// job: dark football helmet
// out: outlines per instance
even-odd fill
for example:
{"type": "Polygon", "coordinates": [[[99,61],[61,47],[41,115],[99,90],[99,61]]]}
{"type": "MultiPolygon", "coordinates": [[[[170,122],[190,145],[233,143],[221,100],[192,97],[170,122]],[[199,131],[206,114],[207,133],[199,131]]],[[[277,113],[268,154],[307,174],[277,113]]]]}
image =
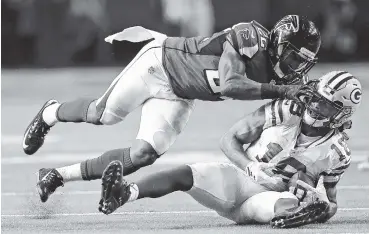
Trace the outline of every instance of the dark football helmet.
{"type": "Polygon", "coordinates": [[[321,38],[320,33],[313,22],[308,20],[307,18],[296,15],[287,15],[277,22],[270,32],[269,52],[274,68],[274,70],[278,77],[277,83],[286,84],[296,83],[296,81],[301,80],[307,73],[317,62],[317,56],[321,43],[321,38]]]}

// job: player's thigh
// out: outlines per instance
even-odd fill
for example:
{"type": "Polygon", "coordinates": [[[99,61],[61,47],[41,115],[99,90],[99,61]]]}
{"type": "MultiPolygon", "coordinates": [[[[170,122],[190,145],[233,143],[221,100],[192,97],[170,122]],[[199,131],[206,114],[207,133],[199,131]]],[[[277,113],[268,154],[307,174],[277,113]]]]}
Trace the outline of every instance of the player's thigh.
{"type": "Polygon", "coordinates": [[[290,208],[296,206],[298,203],[298,199],[292,194],[288,192],[283,192],[268,191],[260,193],[253,196],[248,199],[238,207],[230,212],[221,214],[222,216],[234,221],[239,224],[260,223],[264,224],[269,223],[274,216],[278,205],[283,206],[282,209],[290,208]]]}
{"type": "Polygon", "coordinates": [[[156,49],[155,44],[150,43],[144,47],[127,66],[115,79],[103,95],[97,101],[97,110],[103,111],[101,119],[102,119],[101,123],[122,119],[129,113],[153,96],[151,91],[145,80],[153,79],[157,79],[156,75],[160,75],[164,76],[164,74],[151,74],[151,68],[155,66],[161,66],[161,61],[157,59],[155,52],[156,49]]]}
{"type": "Polygon", "coordinates": [[[139,131],[136,138],[147,142],[154,148],[158,155],[164,154],[175,141],[177,137],[185,127],[194,108],[194,100],[172,100],[152,98],[143,103],[141,121],[139,131]]]}
{"type": "Polygon", "coordinates": [[[248,198],[255,194],[265,190],[263,187],[256,184],[246,176],[243,171],[232,164],[228,163],[199,163],[190,165],[193,173],[193,187],[188,193],[201,204],[220,213],[227,213],[234,209],[244,202],[248,198]],[[246,192],[243,188],[245,184],[249,185],[250,190],[246,192]]]}

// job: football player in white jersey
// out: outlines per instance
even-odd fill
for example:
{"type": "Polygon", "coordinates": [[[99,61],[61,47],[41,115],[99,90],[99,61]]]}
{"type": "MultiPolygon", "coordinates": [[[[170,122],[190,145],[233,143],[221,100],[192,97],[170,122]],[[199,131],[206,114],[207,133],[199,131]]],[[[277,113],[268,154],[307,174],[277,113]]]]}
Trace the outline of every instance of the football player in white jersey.
{"type": "MultiPolygon", "coordinates": [[[[286,210],[300,212],[309,212],[310,207],[304,210],[299,208],[299,201],[311,202],[322,200],[319,212],[312,212],[316,217],[303,216],[306,220],[299,221],[297,225],[307,224],[313,221],[325,222],[337,212],[336,185],[350,164],[350,151],[347,145],[348,138],[344,130],[351,127],[350,118],[360,104],[361,96],[361,86],[359,81],[350,73],[342,71],[334,71],[323,76],[318,80],[309,82],[305,88],[309,91],[310,95],[302,97],[305,102],[297,103],[293,101],[277,99],[265,105],[237,122],[224,136],[221,141],[221,147],[225,155],[234,163],[199,163],[181,166],[173,169],[152,174],[136,182],[128,184],[123,177],[123,167],[120,161],[112,161],[105,170],[102,179],[102,194],[98,209],[105,214],[110,214],[127,202],[147,197],[153,198],[160,197],[175,191],[185,191],[201,204],[216,211],[220,215],[238,223],[248,223],[252,222],[269,223],[276,214],[283,214],[286,210]],[[326,191],[326,195],[315,188],[321,176],[326,191]],[[289,183],[292,176],[303,173],[306,184],[298,177],[297,182],[289,183]],[[244,145],[250,145],[244,150],[244,145]]],[[[275,222],[273,226],[289,227],[282,222],[275,222]]]]}

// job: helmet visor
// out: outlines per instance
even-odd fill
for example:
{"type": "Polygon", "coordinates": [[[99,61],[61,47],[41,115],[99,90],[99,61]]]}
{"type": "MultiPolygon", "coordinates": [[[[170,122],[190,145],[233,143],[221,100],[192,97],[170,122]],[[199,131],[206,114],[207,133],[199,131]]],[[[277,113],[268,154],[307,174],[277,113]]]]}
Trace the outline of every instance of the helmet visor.
{"type": "Polygon", "coordinates": [[[334,117],[342,110],[342,106],[339,105],[331,102],[322,97],[320,97],[314,96],[310,101],[307,107],[308,112],[311,117],[320,120],[325,119],[329,119],[334,117]]]}
{"type": "Polygon", "coordinates": [[[283,44],[279,45],[278,52],[280,58],[281,68],[281,69],[285,74],[294,73],[304,74],[305,73],[312,68],[315,64],[317,59],[316,59],[314,54],[308,50],[304,48],[300,50],[296,49],[292,44],[288,43],[281,43],[283,44]]]}

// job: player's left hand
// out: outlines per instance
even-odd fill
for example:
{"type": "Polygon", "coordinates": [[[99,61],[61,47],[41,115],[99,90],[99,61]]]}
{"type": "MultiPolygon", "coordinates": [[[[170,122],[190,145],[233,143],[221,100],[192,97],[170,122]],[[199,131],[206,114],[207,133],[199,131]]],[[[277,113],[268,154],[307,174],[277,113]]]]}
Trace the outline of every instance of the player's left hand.
{"type": "Polygon", "coordinates": [[[305,202],[323,201],[327,201],[326,196],[324,193],[315,188],[301,180],[297,180],[295,184],[289,187],[289,192],[293,193],[300,201],[301,202],[305,202]]]}
{"type": "Polygon", "coordinates": [[[245,169],[245,173],[246,172],[248,176],[252,177],[255,181],[259,181],[261,179],[267,179],[271,178],[262,170],[265,169],[270,168],[275,166],[275,164],[271,163],[267,163],[261,162],[253,161],[249,163],[248,163],[245,169]]]}

